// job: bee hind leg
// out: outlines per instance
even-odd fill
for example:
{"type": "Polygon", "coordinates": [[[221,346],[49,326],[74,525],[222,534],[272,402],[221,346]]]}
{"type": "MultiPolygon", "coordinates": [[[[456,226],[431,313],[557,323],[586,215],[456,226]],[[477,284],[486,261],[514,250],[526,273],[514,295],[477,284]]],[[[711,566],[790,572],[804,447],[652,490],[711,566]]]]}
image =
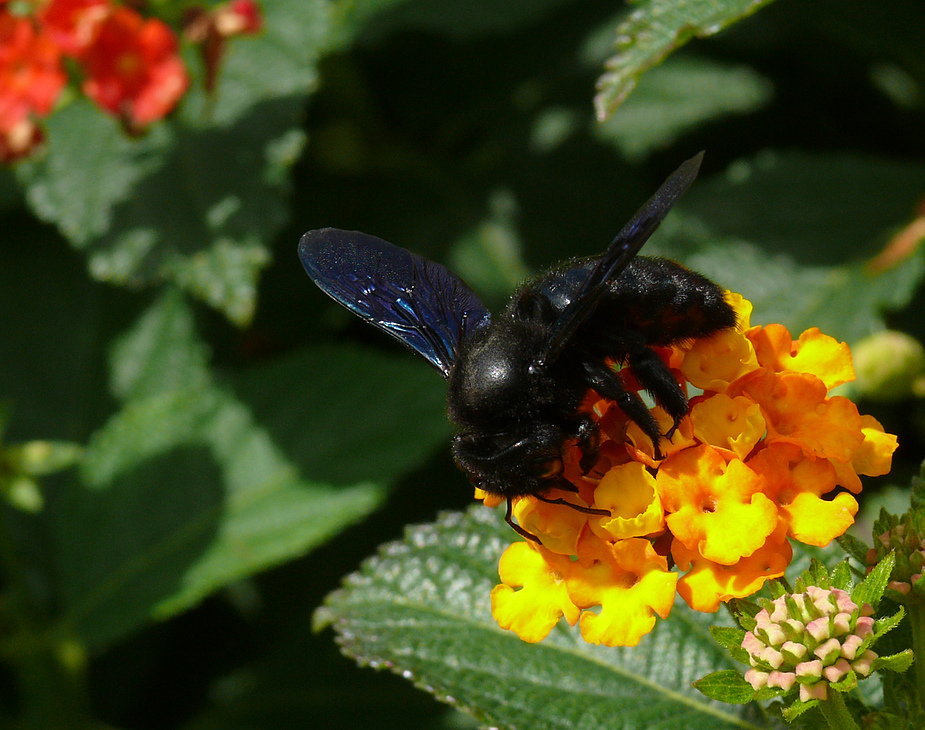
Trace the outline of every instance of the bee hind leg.
{"type": "Polygon", "coordinates": [[[671,371],[660,357],[648,347],[644,347],[629,353],[628,363],[640,384],[673,419],[673,425],[664,436],[670,441],[688,412],[689,404],[685,393],[671,371]]]}
{"type": "Polygon", "coordinates": [[[603,397],[612,400],[634,422],[640,427],[644,434],[650,438],[653,444],[653,455],[656,460],[662,460],[662,455],[659,444],[662,437],[658,423],[643,400],[636,393],[624,389],[620,376],[604,364],[591,362],[585,364],[585,372],[587,384],[603,397]]]}

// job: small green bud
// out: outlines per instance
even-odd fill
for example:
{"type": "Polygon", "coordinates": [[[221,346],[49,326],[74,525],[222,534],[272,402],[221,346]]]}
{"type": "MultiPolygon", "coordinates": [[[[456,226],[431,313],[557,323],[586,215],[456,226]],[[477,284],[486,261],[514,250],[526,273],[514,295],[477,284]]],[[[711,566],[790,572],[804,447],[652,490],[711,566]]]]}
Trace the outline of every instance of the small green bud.
{"type": "Polygon", "coordinates": [[[860,394],[871,399],[886,401],[896,401],[916,394],[916,383],[925,375],[925,348],[915,339],[904,333],[895,331],[883,331],[870,336],[855,345],[852,349],[856,377],[855,386],[860,394]]]}

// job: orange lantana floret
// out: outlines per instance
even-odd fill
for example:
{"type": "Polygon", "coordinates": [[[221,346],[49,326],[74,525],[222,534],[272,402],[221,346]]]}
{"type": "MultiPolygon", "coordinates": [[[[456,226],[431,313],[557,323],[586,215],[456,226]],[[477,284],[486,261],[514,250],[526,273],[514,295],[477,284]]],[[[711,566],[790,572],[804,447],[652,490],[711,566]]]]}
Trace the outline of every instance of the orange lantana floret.
{"type": "Polygon", "coordinates": [[[759,476],[740,461],[734,460],[727,464],[721,455],[708,445],[701,445],[672,456],[660,466],[657,477],[658,488],[667,512],[667,525],[672,534],[687,547],[709,560],[723,564],[733,564],[757,550],[777,527],[777,506],[761,491],[763,484],[759,476]]]}

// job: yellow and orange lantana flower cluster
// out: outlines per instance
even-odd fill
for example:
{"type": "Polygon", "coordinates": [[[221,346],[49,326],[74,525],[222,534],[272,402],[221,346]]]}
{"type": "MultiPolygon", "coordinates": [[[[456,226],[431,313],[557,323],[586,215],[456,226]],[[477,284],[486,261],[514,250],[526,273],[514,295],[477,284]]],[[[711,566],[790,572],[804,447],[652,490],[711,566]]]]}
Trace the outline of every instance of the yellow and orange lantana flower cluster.
{"type": "MultiPolygon", "coordinates": [[[[579,493],[553,491],[547,496],[609,511],[610,516],[590,515],[528,497],[517,500],[512,511],[522,527],[542,542],[521,541],[508,546],[499,563],[501,582],[491,593],[492,612],[499,625],[532,643],[542,640],[563,617],[572,625],[579,623],[585,641],[609,645],[635,645],[654,627],[656,615],[666,619],[678,594],[695,610],[714,612],[724,600],[751,595],[769,579],[782,576],[792,557],[790,538],[813,546],[825,546],[851,526],[858,508],[859,476],[887,474],[897,442],[873,417],[860,415],[852,401],[828,391],[855,378],[849,348],[815,329],[805,331],[796,342],[782,325],[750,326],[751,303],[731,292],[726,298],[737,312],[738,326],[709,338],[662,350],[661,355],[685,388],[692,392],[690,412],[672,438],[661,442],[663,459],[655,462],[652,441],[615,406],[606,401],[589,403],[602,431],[601,459],[591,473],[583,476],[574,453],[567,457],[565,476],[579,493]]],[[[666,433],[671,425],[670,417],[658,407],[652,409],[666,433]]],[[[623,370],[624,382],[632,388],[632,373],[623,370]]],[[[491,506],[492,497],[476,493],[491,506]]]]}

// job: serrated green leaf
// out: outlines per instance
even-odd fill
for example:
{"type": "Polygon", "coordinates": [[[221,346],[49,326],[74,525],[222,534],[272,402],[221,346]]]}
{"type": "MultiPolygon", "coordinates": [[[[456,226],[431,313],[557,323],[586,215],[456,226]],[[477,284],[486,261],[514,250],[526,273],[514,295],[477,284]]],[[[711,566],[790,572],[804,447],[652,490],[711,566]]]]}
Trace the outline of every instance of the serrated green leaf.
{"type": "Polygon", "coordinates": [[[710,626],[710,633],[714,640],[722,646],[728,649],[740,647],[745,635],[745,631],[741,629],[731,627],[715,626],[710,626]]]}
{"type": "Polygon", "coordinates": [[[648,0],[639,3],[618,28],[616,34],[616,54],[605,63],[607,71],[598,82],[599,92],[595,99],[595,106],[599,120],[606,119],[635,87],[639,76],[647,69],[661,62],[669,54],[695,37],[706,37],[717,33],[729,25],[757,11],[771,0],[648,0]]]}
{"type": "Polygon", "coordinates": [[[348,578],[344,588],[330,595],[316,615],[317,626],[333,626],[343,650],[362,664],[393,669],[438,697],[476,716],[481,722],[505,728],[618,727],[708,728],[754,727],[740,710],[708,701],[691,687],[692,681],[713,670],[730,667],[730,660],[710,639],[706,628],[718,618],[685,610],[680,606],[635,648],[609,648],[584,644],[576,628],[559,627],[540,644],[528,644],[499,629],[491,616],[489,594],[497,580],[497,562],[505,546],[513,539],[499,512],[476,506],[465,514],[451,513],[433,524],[409,528],[404,541],[387,544],[355,574],[348,578]]]}
{"type": "Polygon", "coordinates": [[[155,124],[143,140],[128,139],[115,122],[83,99],[47,118],[48,154],[21,166],[20,179],[26,187],[26,200],[41,219],[55,224],[73,245],[86,253],[92,275],[101,280],[138,287],[172,280],[240,325],[248,323],[254,314],[258,276],[270,261],[269,241],[286,221],[287,174],[306,144],[301,124],[306,97],[317,87],[317,61],[331,41],[329,0],[271,2],[265,9],[265,29],[259,36],[239,38],[228,44],[215,97],[209,99],[195,83],[173,120],[155,124]]]}
{"type": "Polygon", "coordinates": [[[705,122],[731,114],[749,113],[767,103],[772,94],[771,83],[752,69],[744,66],[730,67],[706,59],[677,58],[653,69],[644,76],[635,92],[619,110],[593,129],[597,138],[615,145],[628,160],[638,160],[659,149],[669,146],[678,137],[705,122]]]}
{"type": "Polygon", "coordinates": [[[49,140],[46,152],[40,157],[24,161],[16,170],[20,182],[25,188],[26,201],[37,216],[42,220],[54,223],[62,234],[77,248],[83,248],[91,241],[109,231],[113,224],[113,209],[119,204],[130,200],[136,184],[162,166],[172,144],[172,137],[166,124],[155,124],[147,135],[137,140],[124,134],[116,120],[103,114],[88,101],[79,99],[45,119],[46,134],[49,140]],[[100,174],[100,162],[105,161],[105,174],[100,174]]]}
{"type": "Polygon", "coordinates": [[[854,584],[852,570],[847,560],[843,560],[836,567],[832,574],[831,583],[832,586],[850,592],[854,584]]]}
{"type": "Polygon", "coordinates": [[[878,657],[872,664],[872,670],[875,671],[882,669],[900,673],[907,671],[912,665],[914,661],[914,655],[912,649],[907,650],[894,655],[878,657]]]}
{"type": "Polygon", "coordinates": [[[782,715],[787,722],[791,722],[802,714],[815,707],[819,704],[819,700],[801,701],[803,700],[796,700],[790,705],[782,710],[782,715]]]}
{"type": "Polygon", "coordinates": [[[875,628],[874,637],[878,639],[886,633],[897,627],[901,622],[905,615],[905,610],[903,606],[900,606],[898,611],[891,616],[884,617],[875,621],[875,628]]]}
{"type": "Polygon", "coordinates": [[[748,683],[740,672],[733,670],[723,670],[709,674],[703,678],[694,682],[693,686],[698,690],[711,699],[732,704],[744,704],[753,700],[755,696],[755,691],[748,683]]]}
{"type": "Polygon", "coordinates": [[[895,562],[895,555],[891,553],[879,561],[872,569],[861,583],[852,591],[852,600],[859,605],[867,603],[876,609],[889,581],[895,562]]]}
{"type": "Polygon", "coordinates": [[[836,542],[849,555],[862,565],[866,565],[867,560],[867,556],[870,546],[850,533],[846,533],[836,538],[836,542]]]}

